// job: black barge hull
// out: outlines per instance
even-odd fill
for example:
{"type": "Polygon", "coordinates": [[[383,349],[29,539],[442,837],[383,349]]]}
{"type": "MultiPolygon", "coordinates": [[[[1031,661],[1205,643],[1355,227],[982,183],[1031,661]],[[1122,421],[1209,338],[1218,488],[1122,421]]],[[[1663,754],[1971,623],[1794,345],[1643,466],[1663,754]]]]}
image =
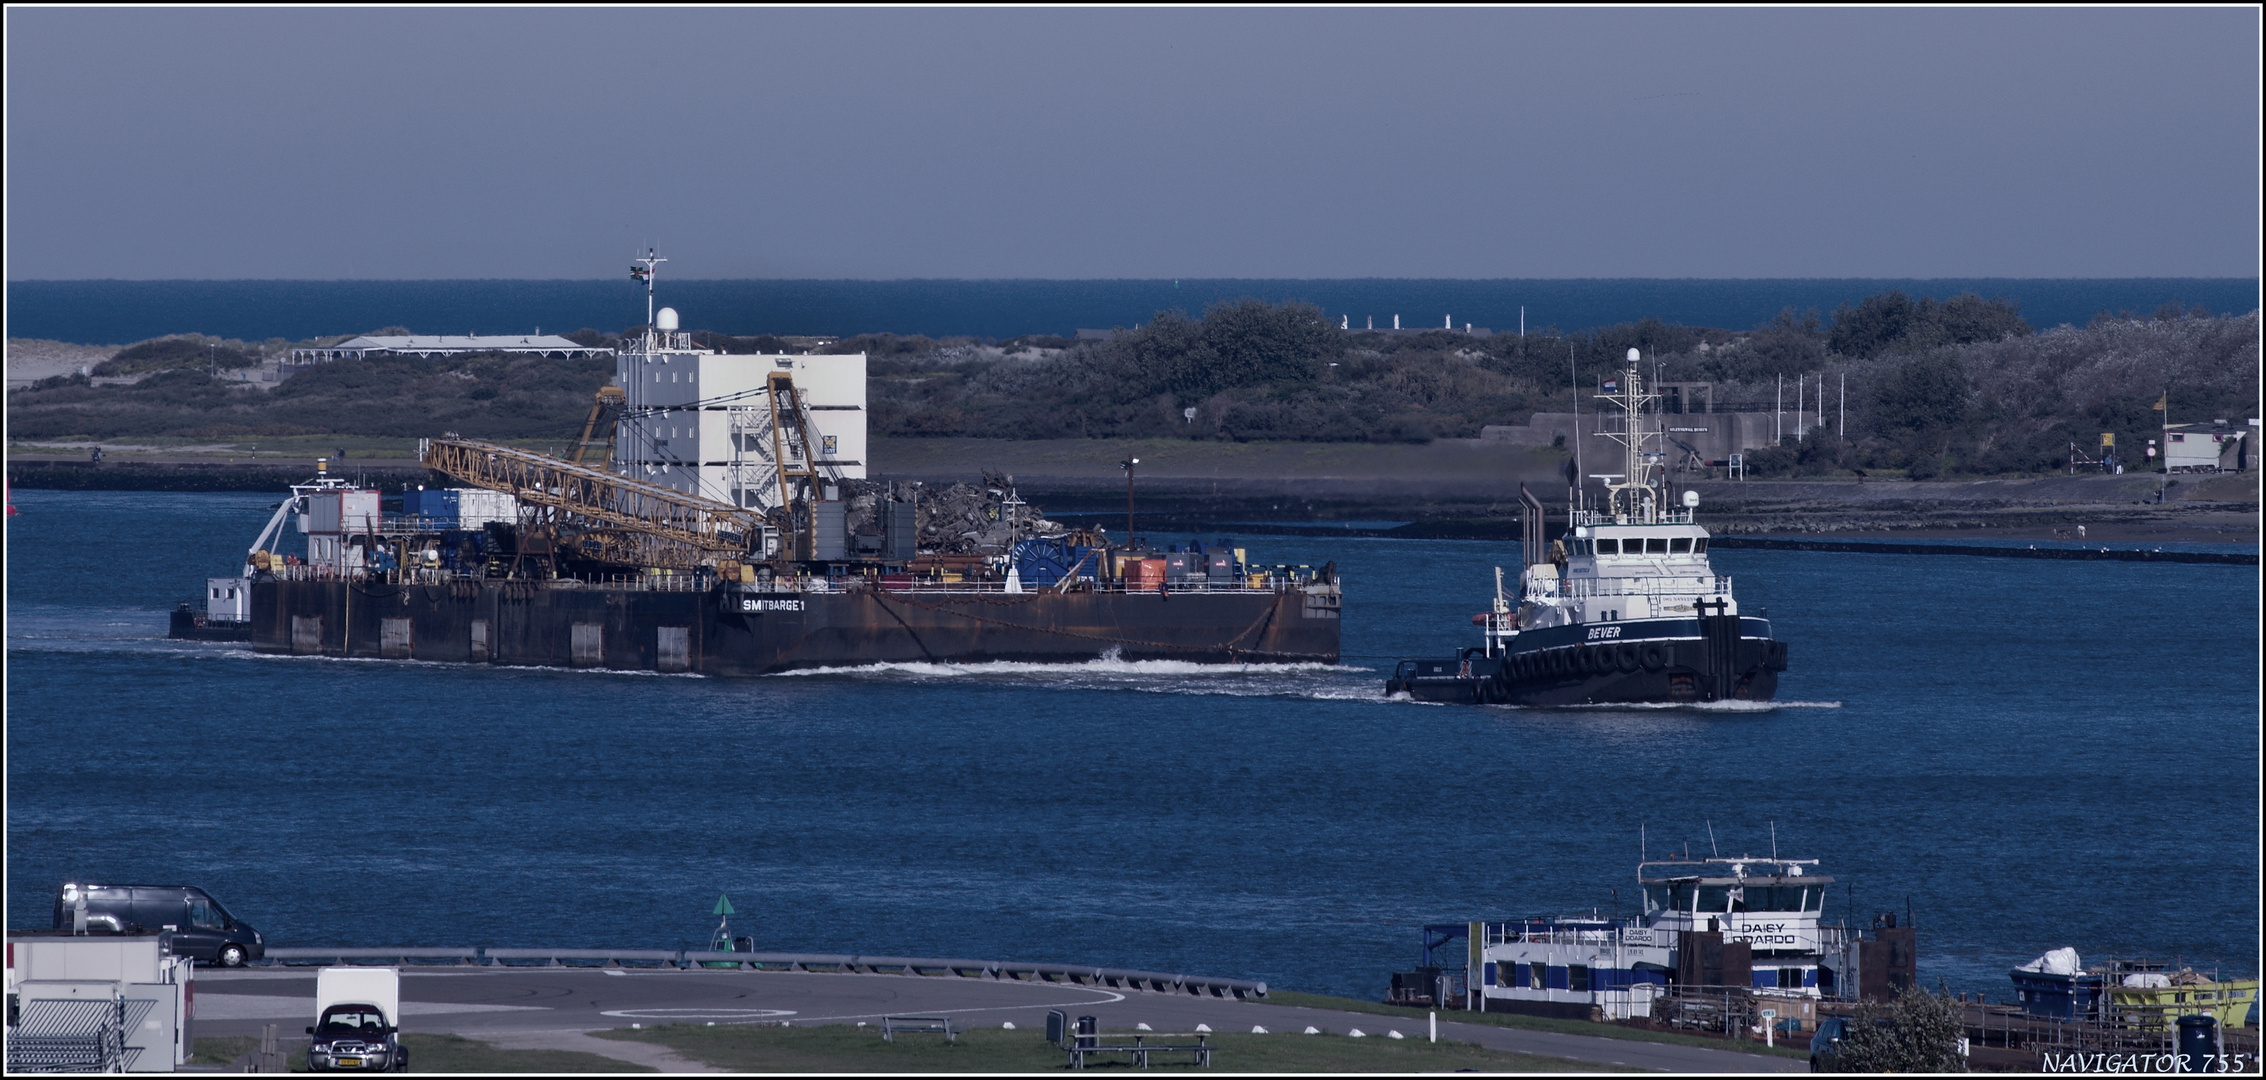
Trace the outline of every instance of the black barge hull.
{"type": "Polygon", "coordinates": [[[726,587],[695,591],[657,591],[566,582],[466,580],[426,586],[266,579],[251,586],[253,649],[268,653],[752,676],[791,670],[891,662],[1084,662],[1112,653],[1123,659],[1231,663],[1336,662],[1340,653],[1337,590],[1292,588],[1148,593],[1087,592],[1008,594],[919,589],[781,593],[726,587]]]}
{"type": "Polygon", "coordinates": [[[171,613],[168,637],[174,639],[203,641],[236,642],[249,641],[252,635],[252,623],[210,619],[197,613],[185,604],[171,613]]]}
{"type": "Polygon", "coordinates": [[[1775,698],[1779,674],[1787,668],[1787,644],[1772,638],[1768,621],[1737,616],[1708,616],[1704,618],[1565,626],[1520,635],[1515,649],[1491,658],[1475,647],[1447,660],[1403,660],[1385,686],[1386,694],[1405,693],[1418,700],[1450,703],[1540,706],[1697,703],[1728,700],[1766,702],[1775,698]]]}

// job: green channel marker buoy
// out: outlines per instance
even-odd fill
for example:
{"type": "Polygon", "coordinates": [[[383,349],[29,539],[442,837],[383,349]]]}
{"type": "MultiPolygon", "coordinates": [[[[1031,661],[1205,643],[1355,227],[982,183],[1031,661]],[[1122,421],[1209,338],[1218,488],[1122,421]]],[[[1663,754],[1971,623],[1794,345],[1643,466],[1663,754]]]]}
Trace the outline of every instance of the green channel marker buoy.
{"type": "MultiPolygon", "coordinates": [[[[736,913],[726,894],[721,894],[711,913],[719,917],[719,922],[710,939],[709,952],[736,952],[735,944],[728,927],[728,917],[736,913]]],[[[739,964],[733,961],[702,961],[702,967],[737,968],[739,964]]]]}

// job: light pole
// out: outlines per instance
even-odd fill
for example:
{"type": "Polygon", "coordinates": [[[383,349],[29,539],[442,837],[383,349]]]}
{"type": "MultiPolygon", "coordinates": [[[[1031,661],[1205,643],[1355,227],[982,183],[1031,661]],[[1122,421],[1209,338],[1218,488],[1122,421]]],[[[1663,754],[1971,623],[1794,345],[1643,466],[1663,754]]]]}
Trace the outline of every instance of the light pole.
{"type": "Polygon", "coordinates": [[[1134,542],[1134,480],[1135,470],[1139,463],[1139,458],[1130,456],[1120,463],[1127,479],[1127,548],[1133,547],[1134,542]]]}

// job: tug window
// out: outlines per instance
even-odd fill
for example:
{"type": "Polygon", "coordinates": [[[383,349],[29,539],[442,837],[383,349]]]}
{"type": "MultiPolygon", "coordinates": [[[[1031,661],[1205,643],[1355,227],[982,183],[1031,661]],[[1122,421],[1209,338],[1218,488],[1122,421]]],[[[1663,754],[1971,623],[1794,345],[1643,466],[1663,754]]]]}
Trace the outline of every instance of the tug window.
{"type": "Polygon", "coordinates": [[[1691,538],[1685,537],[1671,538],[1668,551],[1672,554],[1689,554],[1691,549],[1691,538]]]}
{"type": "Polygon", "coordinates": [[[1649,538],[1644,541],[1646,554],[1667,554],[1667,540],[1663,538],[1649,538]]]}
{"type": "Polygon", "coordinates": [[[1601,555],[1614,555],[1619,553],[1619,540],[1612,538],[1599,538],[1595,541],[1597,553],[1601,555]]]}
{"type": "Polygon", "coordinates": [[[1703,554],[1706,550],[1707,538],[1702,537],[1694,539],[1693,550],[1693,554],[1703,554]]]}
{"type": "Polygon", "coordinates": [[[1569,991],[1577,993],[1589,993],[1589,967],[1585,965],[1569,965],[1569,991]]]}
{"type": "Polygon", "coordinates": [[[1547,976],[1547,964],[1543,962],[1534,962],[1528,965],[1530,977],[1529,988],[1539,990],[1544,990],[1548,989],[1547,976]]]}
{"type": "Polygon", "coordinates": [[[1801,989],[1803,982],[1803,968],[1779,968],[1778,973],[1777,986],[1782,989],[1801,989]]]}

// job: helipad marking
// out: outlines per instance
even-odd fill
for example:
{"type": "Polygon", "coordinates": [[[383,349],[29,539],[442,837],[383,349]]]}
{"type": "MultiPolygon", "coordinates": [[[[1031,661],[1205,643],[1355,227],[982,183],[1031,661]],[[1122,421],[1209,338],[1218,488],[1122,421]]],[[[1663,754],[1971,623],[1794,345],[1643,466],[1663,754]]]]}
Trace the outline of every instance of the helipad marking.
{"type": "Polygon", "coordinates": [[[794,1010],[687,1008],[653,1008],[605,1011],[600,1015],[618,1018],[666,1020],[701,1020],[742,1021],[796,1015],[794,1010]]]}

